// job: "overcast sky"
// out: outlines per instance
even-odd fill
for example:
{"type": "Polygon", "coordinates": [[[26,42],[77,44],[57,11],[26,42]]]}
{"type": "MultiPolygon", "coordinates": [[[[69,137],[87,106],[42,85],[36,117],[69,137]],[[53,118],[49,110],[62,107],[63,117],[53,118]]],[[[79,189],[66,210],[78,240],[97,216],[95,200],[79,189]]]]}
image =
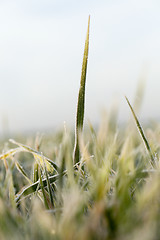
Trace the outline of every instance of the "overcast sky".
{"type": "Polygon", "coordinates": [[[88,15],[91,14],[90,44],[86,91],[86,120],[89,119],[94,123],[99,122],[101,109],[105,108],[109,109],[114,99],[118,100],[120,111],[120,119],[126,119],[129,113],[129,109],[123,95],[127,95],[131,102],[133,101],[138,81],[141,75],[146,77],[146,87],[143,105],[140,117],[148,119],[153,118],[160,118],[160,93],[160,2],[156,0],[83,0],[79,1],[73,0],[0,0],[0,114],[0,132],[4,126],[4,120],[8,118],[8,122],[10,131],[19,131],[34,129],[41,131],[41,129],[51,128],[63,125],[64,120],[69,124],[74,124],[77,96],[80,79],[84,45],[87,27],[88,15]]]}

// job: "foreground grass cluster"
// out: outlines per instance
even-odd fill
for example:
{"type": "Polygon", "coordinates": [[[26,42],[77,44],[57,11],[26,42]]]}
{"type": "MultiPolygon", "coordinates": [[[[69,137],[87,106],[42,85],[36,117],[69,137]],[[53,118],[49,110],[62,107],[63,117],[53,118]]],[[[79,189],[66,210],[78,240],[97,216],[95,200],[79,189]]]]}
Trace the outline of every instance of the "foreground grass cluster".
{"type": "Polygon", "coordinates": [[[77,109],[76,128],[75,134],[65,126],[63,130],[57,133],[45,135],[42,139],[40,136],[23,139],[10,140],[8,144],[1,143],[0,168],[0,239],[75,239],[79,240],[104,239],[126,240],[131,239],[151,240],[160,238],[160,187],[159,140],[160,126],[155,123],[145,129],[145,134],[138,120],[134,111],[137,107],[136,103],[133,108],[127,98],[126,99],[133,115],[133,118],[138,128],[137,132],[130,121],[123,127],[118,127],[116,115],[114,111],[109,114],[103,120],[99,127],[95,130],[90,123],[82,134],[83,127],[84,111],[85,87],[89,40],[89,23],[88,28],[82,70],[81,83],[79,93],[77,109]]]}
{"type": "MultiPolygon", "coordinates": [[[[13,141],[8,145],[1,144],[6,151],[1,155],[0,168],[0,239],[110,239],[159,239],[160,233],[160,169],[159,162],[152,166],[150,160],[150,156],[146,151],[143,143],[139,135],[135,130],[134,125],[125,128],[118,128],[115,123],[111,114],[100,126],[95,132],[91,126],[84,131],[83,137],[80,138],[81,160],[73,166],[74,134],[65,128],[64,130],[55,134],[44,136],[41,143],[39,138],[27,138],[24,145],[13,141]],[[53,159],[54,165],[50,159],[53,159]]],[[[159,150],[159,135],[160,127],[157,125],[146,129],[146,135],[150,140],[150,144],[158,154],[159,150]]]]}

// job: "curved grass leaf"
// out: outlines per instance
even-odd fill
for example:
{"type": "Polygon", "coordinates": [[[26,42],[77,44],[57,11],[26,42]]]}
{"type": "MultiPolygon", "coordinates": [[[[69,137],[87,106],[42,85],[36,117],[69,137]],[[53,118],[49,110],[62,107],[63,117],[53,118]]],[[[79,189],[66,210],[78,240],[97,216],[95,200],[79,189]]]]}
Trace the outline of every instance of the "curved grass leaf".
{"type": "Polygon", "coordinates": [[[15,164],[17,169],[26,179],[29,183],[30,184],[32,184],[32,181],[30,180],[22,166],[20,165],[18,161],[15,161],[15,164]]]}
{"type": "MultiPolygon", "coordinates": [[[[37,191],[41,189],[40,182],[38,181],[34,183],[23,189],[17,194],[16,195],[16,202],[20,202],[19,201],[23,196],[24,198],[37,191]]],[[[66,173],[66,171],[65,171],[61,174],[59,174],[52,176],[49,177],[50,184],[51,184],[58,180],[61,176],[61,175],[65,175],[66,173]]],[[[43,184],[43,187],[47,187],[47,180],[46,178],[42,180],[43,184]]]]}
{"type": "Polygon", "coordinates": [[[10,139],[10,142],[19,146],[21,150],[21,152],[23,148],[23,151],[30,152],[32,155],[33,153],[34,158],[42,165],[43,163],[43,159],[48,162],[46,164],[47,166],[47,170],[51,172],[53,171],[53,167],[56,171],[57,172],[61,171],[60,170],[58,166],[53,161],[46,157],[42,155],[42,154],[28,146],[15,141],[16,140],[10,139]]]}
{"type": "Polygon", "coordinates": [[[11,149],[5,153],[0,155],[0,160],[6,158],[7,158],[14,155],[19,152],[23,150],[22,149],[21,147],[17,147],[19,148],[11,149]]]}
{"type": "Polygon", "coordinates": [[[75,143],[74,154],[73,158],[74,162],[75,163],[79,162],[80,158],[80,153],[79,142],[78,137],[79,139],[79,135],[83,128],[84,115],[85,101],[85,86],[86,82],[87,64],[88,60],[89,42],[89,35],[90,21],[90,17],[89,15],[88,24],[87,34],[86,38],[84,51],[82,67],[81,76],[80,86],[79,91],[77,109],[76,121],[75,138],[75,143]]]}
{"type": "Polygon", "coordinates": [[[148,141],[141,126],[139,121],[129,101],[127,97],[125,96],[127,102],[129,106],[135,120],[137,127],[139,131],[140,135],[142,138],[144,142],[144,144],[149,154],[151,159],[150,163],[153,167],[155,162],[153,154],[148,141]]]}
{"type": "MultiPolygon", "coordinates": [[[[18,193],[16,195],[15,201],[18,202],[20,201],[20,199],[24,198],[37,191],[41,189],[39,180],[35,182],[34,183],[29,185],[29,186],[24,188],[18,193]]],[[[53,176],[48,177],[49,183],[51,184],[55,182],[63,176],[65,176],[67,173],[66,169],[64,172],[63,170],[63,172],[53,176]]],[[[44,188],[45,187],[47,187],[47,178],[46,178],[42,180],[44,188]]],[[[73,167],[76,171],[77,169],[80,164],[80,162],[76,163],[73,167]]]]}

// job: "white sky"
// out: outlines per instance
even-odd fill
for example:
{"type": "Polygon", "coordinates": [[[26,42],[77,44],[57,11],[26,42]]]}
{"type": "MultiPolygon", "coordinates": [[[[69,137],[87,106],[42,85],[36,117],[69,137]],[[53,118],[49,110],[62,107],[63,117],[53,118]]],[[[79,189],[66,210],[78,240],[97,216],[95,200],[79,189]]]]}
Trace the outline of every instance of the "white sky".
{"type": "Polygon", "coordinates": [[[74,124],[77,97],[80,78],[84,44],[86,34],[88,15],[91,15],[90,47],[87,77],[86,96],[86,119],[90,119],[94,123],[99,121],[100,115],[100,109],[104,108],[108,109],[116,96],[120,106],[120,119],[128,118],[129,110],[124,98],[126,94],[132,103],[138,80],[141,74],[145,72],[147,82],[146,86],[145,95],[142,111],[140,116],[147,119],[154,118],[160,118],[160,96],[160,59],[160,2],[155,0],[84,0],[78,1],[68,0],[13,0],[0,0],[0,114],[0,131],[2,131],[4,118],[8,118],[10,131],[20,131],[32,129],[39,130],[63,125],[64,120],[69,124],[74,124]]]}

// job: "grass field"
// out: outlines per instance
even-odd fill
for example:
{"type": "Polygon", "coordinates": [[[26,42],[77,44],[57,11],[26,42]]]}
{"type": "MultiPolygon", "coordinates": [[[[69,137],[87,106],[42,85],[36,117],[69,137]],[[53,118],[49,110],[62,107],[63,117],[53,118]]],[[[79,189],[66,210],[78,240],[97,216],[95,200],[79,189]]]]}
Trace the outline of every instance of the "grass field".
{"type": "Polygon", "coordinates": [[[135,240],[139,239],[143,240],[160,239],[160,166],[159,161],[160,123],[153,123],[143,129],[137,117],[138,107],[136,102],[132,106],[126,97],[126,102],[129,112],[131,109],[132,118],[123,126],[118,126],[116,115],[114,111],[104,117],[101,124],[95,129],[90,122],[83,131],[83,124],[85,105],[85,88],[89,41],[89,22],[88,27],[82,67],[82,71],[80,87],[77,106],[77,112],[75,132],[66,127],[57,133],[51,133],[43,137],[39,136],[35,136],[19,138],[5,142],[1,141],[0,148],[1,152],[0,159],[0,239],[66,239],[87,240],[96,239],[135,240]]]}

